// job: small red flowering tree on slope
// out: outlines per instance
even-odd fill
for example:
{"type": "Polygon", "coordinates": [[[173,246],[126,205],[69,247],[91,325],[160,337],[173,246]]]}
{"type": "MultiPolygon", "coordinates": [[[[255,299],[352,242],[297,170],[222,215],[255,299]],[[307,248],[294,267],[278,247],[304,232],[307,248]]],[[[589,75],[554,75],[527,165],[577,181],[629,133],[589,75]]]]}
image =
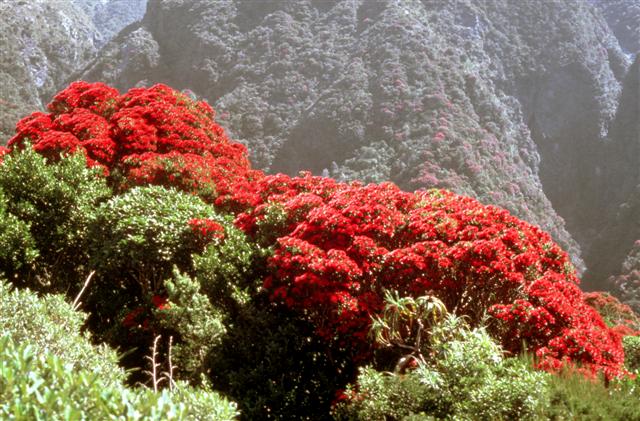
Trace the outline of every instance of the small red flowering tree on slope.
{"type": "Polygon", "coordinates": [[[640,335],[640,317],[635,313],[631,307],[621,302],[614,296],[607,292],[585,292],[584,297],[587,304],[597,310],[607,325],[611,327],[623,336],[636,336],[640,335]]]}
{"type": "Polygon", "coordinates": [[[354,359],[365,359],[373,346],[367,337],[372,318],[382,310],[384,290],[393,289],[406,296],[435,295],[443,301],[450,312],[468,317],[472,324],[479,324],[488,315],[491,330],[509,352],[521,352],[524,343],[539,356],[541,367],[553,369],[568,363],[581,363],[587,371],[602,371],[609,377],[622,375],[623,352],[619,335],[607,327],[595,310],[586,305],[574,271],[565,253],[542,231],[497,208],[442,190],[411,193],[403,192],[391,184],[372,185],[348,184],[306,174],[292,178],[284,175],[266,176],[250,168],[244,147],[229,141],[220,127],[213,122],[213,110],[203,102],[195,102],[165,86],[134,89],[123,95],[106,85],[77,82],[56,96],[49,106],[50,114],[36,113],[22,120],[8,146],[21,148],[28,140],[37,151],[55,161],[62,152],[84,151],[90,165],[101,166],[117,189],[143,184],[161,184],[200,194],[220,208],[237,214],[236,224],[261,244],[274,246],[264,286],[273,299],[299,312],[313,323],[319,336],[331,342],[354,350],[354,359]]]}

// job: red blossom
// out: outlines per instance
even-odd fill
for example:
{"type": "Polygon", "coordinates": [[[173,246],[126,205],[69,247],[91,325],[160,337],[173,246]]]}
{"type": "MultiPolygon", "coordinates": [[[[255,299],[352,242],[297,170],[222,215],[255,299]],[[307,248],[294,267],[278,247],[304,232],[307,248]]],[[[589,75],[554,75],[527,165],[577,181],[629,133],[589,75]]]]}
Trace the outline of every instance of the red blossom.
{"type": "Polygon", "coordinates": [[[261,178],[262,172],[251,170],[244,145],[230,142],[222,128],[213,121],[214,112],[207,103],[193,101],[187,96],[161,84],[148,88],[135,88],[122,95],[116,90],[101,83],[90,83],[79,81],[57,94],[48,106],[49,114],[37,112],[21,120],[16,127],[16,134],[8,142],[9,148],[22,147],[29,141],[38,152],[55,161],[62,155],[80,150],[86,154],[88,165],[102,167],[106,175],[117,174],[118,178],[113,179],[121,189],[136,185],[157,184],[176,187],[190,192],[202,194],[206,199],[215,200],[223,207],[231,209],[235,206],[244,208],[252,203],[234,192],[239,189],[250,191],[250,181],[261,178]]]}
{"type": "Polygon", "coordinates": [[[127,328],[131,328],[135,326],[140,324],[139,316],[145,312],[145,307],[140,306],[127,313],[121,322],[122,326],[127,328]]]}
{"type": "MultiPolygon", "coordinates": [[[[380,314],[384,289],[394,289],[405,295],[436,295],[450,311],[467,317],[472,324],[480,324],[487,312],[493,316],[489,328],[507,350],[520,353],[524,344],[538,356],[542,368],[553,370],[578,363],[586,373],[602,372],[608,377],[624,375],[621,339],[585,301],[569,259],[547,233],[510,215],[507,211],[443,190],[408,193],[389,183],[377,185],[347,184],[305,173],[297,177],[264,174],[251,168],[245,147],[229,140],[220,126],[214,122],[212,108],[164,85],[132,89],[123,95],[102,83],[75,82],[57,95],[49,106],[50,114],[38,112],[20,121],[8,148],[20,148],[30,142],[35,150],[54,161],[67,152],[84,151],[89,166],[101,166],[116,188],[125,189],[135,185],[159,184],[198,194],[220,209],[236,214],[236,225],[257,241],[273,247],[264,286],[273,299],[298,312],[314,324],[319,336],[353,351],[355,360],[369,357],[372,345],[367,337],[372,317],[380,314]]],[[[214,221],[197,219],[189,222],[192,231],[205,242],[224,238],[224,229],[214,221]]],[[[123,318],[124,326],[135,326],[147,310],[136,308],[123,318]]],[[[166,299],[155,295],[151,302],[158,310],[167,308],[166,299]]],[[[150,324],[147,317],[141,325],[150,324]]]]}
{"type": "Polygon", "coordinates": [[[382,310],[383,289],[396,289],[402,294],[417,296],[431,293],[442,300],[450,311],[467,316],[473,324],[479,324],[487,311],[495,317],[491,329],[509,352],[521,352],[524,344],[541,358],[540,367],[548,369],[562,365],[579,363],[587,370],[602,372],[609,377],[623,375],[623,353],[619,335],[606,326],[598,314],[585,304],[578,280],[566,254],[553,242],[548,234],[510,215],[507,211],[441,190],[411,193],[401,191],[392,184],[368,185],[338,183],[330,179],[303,174],[299,177],[265,176],[254,191],[259,203],[237,217],[236,224],[256,238],[273,238],[274,253],[269,262],[270,275],[263,284],[274,300],[298,311],[315,324],[317,333],[328,341],[335,342],[353,350],[355,359],[366,359],[372,347],[367,335],[372,317],[382,310]],[[275,223],[271,220],[273,212],[283,214],[275,223]]]}
{"type": "Polygon", "coordinates": [[[624,304],[612,295],[606,292],[589,292],[584,294],[585,301],[590,307],[594,308],[612,328],[623,336],[635,336],[640,335],[640,318],[628,305],[624,304]]]}
{"type": "Polygon", "coordinates": [[[10,152],[10,149],[7,148],[3,146],[0,146],[0,165],[3,161],[3,157],[10,152]]]}
{"type": "Polygon", "coordinates": [[[188,223],[192,231],[196,235],[198,239],[202,240],[204,243],[208,243],[214,240],[223,240],[225,237],[225,232],[224,227],[215,221],[208,219],[197,219],[193,218],[188,223]]]}
{"type": "Polygon", "coordinates": [[[161,310],[169,309],[170,307],[167,297],[157,295],[153,295],[152,300],[151,299],[152,303],[156,308],[156,309],[161,310]]]}

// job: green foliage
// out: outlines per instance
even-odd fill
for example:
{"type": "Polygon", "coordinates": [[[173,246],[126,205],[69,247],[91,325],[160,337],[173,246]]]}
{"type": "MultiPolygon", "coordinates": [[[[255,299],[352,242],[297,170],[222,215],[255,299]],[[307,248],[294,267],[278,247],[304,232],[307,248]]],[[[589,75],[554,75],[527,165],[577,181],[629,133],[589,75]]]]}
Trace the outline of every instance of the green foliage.
{"type": "Polygon", "coordinates": [[[313,327],[283,308],[270,304],[265,296],[259,295],[250,303],[240,308],[238,314],[229,322],[229,329],[220,346],[214,349],[209,358],[209,365],[212,381],[215,386],[238,403],[243,419],[289,419],[326,420],[337,389],[342,388],[352,376],[353,368],[345,365],[345,356],[334,350],[327,348],[324,342],[313,335],[313,327]]]}
{"type": "Polygon", "coordinates": [[[223,218],[217,215],[212,208],[196,196],[158,186],[135,188],[122,195],[114,197],[100,207],[92,233],[93,264],[99,275],[109,277],[120,282],[133,281],[145,293],[149,294],[162,288],[162,281],[171,276],[174,264],[181,270],[191,269],[191,254],[202,250],[188,224],[192,218],[212,218],[223,222],[223,218]]]}
{"type": "Polygon", "coordinates": [[[606,385],[599,379],[587,379],[579,373],[567,371],[554,375],[548,376],[547,387],[550,400],[546,408],[538,414],[538,418],[542,419],[563,420],[594,420],[607,421],[611,420],[630,421],[640,420],[640,380],[627,379],[606,385]]]}
{"type": "MultiPolygon", "coordinates": [[[[547,397],[544,391],[545,374],[534,371],[526,361],[519,359],[504,359],[502,348],[492,339],[484,328],[470,329],[461,318],[448,314],[443,304],[432,297],[409,298],[387,293],[385,297],[385,308],[380,318],[374,319],[371,332],[379,345],[397,350],[395,357],[401,356],[395,367],[394,373],[377,371],[374,367],[361,368],[356,386],[349,386],[342,401],[334,408],[337,419],[370,419],[375,420],[398,419],[427,419],[431,417],[461,420],[486,419],[533,419],[545,404],[547,397]],[[543,391],[537,390],[543,384],[543,391]],[[412,364],[415,368],[407,371],[412,364]]],[[[386,359],[377,359],[388,366],[388,354],[386,359]]]]}
{"type": "MultiPolygon", "coordinates": [[[[434,398],[428,394],[429,388],[422,384],[422,380],[416,375],[395,375],[391,373],[380,372],[371,367],[365,367],[360,370],[357,382],[360,393],[356,398],[352,388],[347,389],[347,396],[354,396],[350,401],[340,403],[336,406],[334,416],[339,420],[370,420],[403,419],[412,415],[422,415],[426,417],[425,410],[433,412],[434,398]]],[[[432,384],[441,382],[441,377],[423,379],[432,384]]]]}
{"type": "MultiPolygon", "coordinates": [[[[534,371],[523,361],[516,359],[503,359],[501,348],[490,337],[484,329],[464,329],[458,331],[456,339],[438,343],[432,347],[433,358],[424,363],[419,363],[416,369],[405,374],[378,372],[370,366],[361,370],[357,383],[357,392],[351,385],[345,394],[350,398],[337,405],[335,414],[338,419],[372,420],[401,419],[419,416],[461,420],[490,419],[535,419],[537,413],[545,404],[544,381],[546,374],[534,371]]],[[[450,318],[444,324],[457,322],[450,318]]]]}
{"type": "Polygon", "coordinates": [[[0,330],[16,343],[30,343],[33,354],[42,355],[48,352],[60,357],[64,363],[72,369],[79,369],[83,367],[91,367],[93,372],[110,381],[122,381],[125,377],[124,372],[118,366],[118,357],[113,351],[104,345],[92,346],[90,339],[87,335],[81,333],[81,327],[85,318],[84,314],[73,310],[61,295],[45,295],[41,298],[27,289],[20,290],[11,288],[7,282],[0,279],[0,330]]]}
{"type": "Polygon", "coordinates": [[[415,298],[409,296],[401,298],[397,291],[385,291],[385,298],[386,305],[381,316],[373,318],[370,333],[378,345],[389,348],[394,348],[405,356],[400,358],[395,370],[397,372],[402,371],[406,365],[415,360],[424,360],[423,351],[431,333],[431,327],[443,322],[448,314],[444,303],[435,297],[427,296],[422,296],[415,298]]]}
{"type": "Polygon", "coordinates": [[[19,271],[32,266],[35,262],[38,256],[38,251],[34,240],[30,233],[28,224],[7,211],[8,201],[3,191],[0,188],[0,270],[6,272],[10,272],[19,271]]]}
{"type": "Polygon", "coordinates": [[[211,348],[219,344],[226,330],[223,321],[223,316],[221,312],[213,307],[207,297],[201,293],[199,283],[187,276],[176,271],[172,279],[165,282],[169,301],[166,309],[156,310],[160,325],[175,335],[176,345],[173,349],[172,360],[176,367],[175,375],[181,379],[187,379],[193,383],[197,383],[204,372],[203,364],[211,348]]]}
{"type": "Polygon", "coordinates": [[[217,214],[213,208],[196,196],[159,186],[135,188],[110,200],[100,207],[93,231],[93,259],[98,275],[88,306],[92,311],[91,327],[99,336],[113,345],[132,351],[123,362],[128,367],[140,367],[142,359],[155,335],[159,334],[163,337],[160,358],[164,363],[168,358],[168,340],[173,335],[173,359],[177,378],[199,383],[204,361],[211,348],[218,345],[225,330],[227,313],[240,303],[248,301],[257,288],[252,276],[257,249],[247,241],[245,234],[233,226],[231,217],[217,214]],[[208,235],[196,221],[208,221],[220,229],[213,235],[208,235]],[[167,299],[168,303],[159,307],[158,303],[167,299]],[[124,323],[127,318],[135,322],[124,323]]]}
{"type": "Polygon", "coordinates": [[[466,419],[528,419],[535,418],[534,413],[546,404],[546,397],[543,387],[546,375],[532,370],[526,363],[518,359],[504,359],[500,348],[482,328],[463,332],[461,339],[443,343],[431,370],[422,374],[423,378],[434,372],[442,375],[446,385],[443,391],[449,402],[441,409],[449,408],[456,417],[466,419]]]}
{"type": "Polygon", "coordinates": [[[627,336],[623,338],[623,343],[625,355],[625,366],[629,371],[634,372],[638,375],[640,375],[640,336],[627,336]]]}
{"type": "Polygon", "coordinates": [[[182,382],[178,384],[173,394],[166,390],[156,393],[149,389],[130,389],[118,384],[104,382],[99,374],[85,369],[75,369],[60,358],[50,353],[37,354],[29,343],[19,345],[9,337],[1,336],[0,344],[0,418],[20,420],[45,419],[82,419],[175,420],[180,419],[215,420],[232,420],[238,415],[235,404],[208,390],[191,388],[182,382]]]}
{"type": "Polygon", "coordinates": [[[256,295],[262,285],[262,280],[256,274],[262,270],[268,250],[250,242],[244,233],[235,227],[229,219],[222,224],[225,229],[224,240],[210,243],[203,253],[193,256],[196,277],[200,284],[203,291],[214,305],[232,313],[236,311],[237,306],[247,304],[251,298],[256,295]]]}
{"type": "Polygon", "coordinates": [[[84,156],[80,154],[64,157],[54,165],[48,164],[44,158],[27,147],[23,150],[16,150],[5,157],[0,169],[0,188],[4,193],[4,198],[0,200],[0,211],[3,221],[0,225],[1,242],[11,247],[3,252],[0,270],[11,280],[34,289],[75,293],[88,273],[88,232],[98,204],[110,197],[111,191],[97,169],[87,168],[84,156]]]}

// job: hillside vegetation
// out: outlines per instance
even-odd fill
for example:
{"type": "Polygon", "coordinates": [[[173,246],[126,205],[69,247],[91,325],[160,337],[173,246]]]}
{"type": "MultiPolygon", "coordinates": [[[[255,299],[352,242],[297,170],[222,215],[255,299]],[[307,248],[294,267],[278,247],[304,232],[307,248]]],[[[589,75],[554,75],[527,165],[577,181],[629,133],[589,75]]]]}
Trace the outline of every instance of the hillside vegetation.
{"type": "Polygon", "coordinates": [[[55,96],[45,112],[38,111],[22,119],[0,155],[0,308],[0,355],[0,416],[22,418],[245,419],[639,419],[640,321],[630,308],[607,294],[584,294],[570,258],[548,233],[500,208],[439,188],[406,193],[391,182],[364,184],[304,173],[270,175],[252,168],[246,147],[229,139],[209,104],[163,85],[135,88],[123,93],[103,83],[74,82],[55,96]]]}

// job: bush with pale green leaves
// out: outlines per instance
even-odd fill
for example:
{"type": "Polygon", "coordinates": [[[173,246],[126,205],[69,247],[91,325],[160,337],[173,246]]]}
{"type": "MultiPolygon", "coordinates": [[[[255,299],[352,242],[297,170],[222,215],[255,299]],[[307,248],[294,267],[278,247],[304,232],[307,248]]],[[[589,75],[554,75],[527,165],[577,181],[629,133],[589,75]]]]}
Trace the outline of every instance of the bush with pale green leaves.
{"type": "Polygon", "coordinates": [[[524,360],[504,358],[502,350],[483,328],[470,329],[453,316],[449,316],[442,322],[432,327],[431,335],[434,339],[443,333],[448,340],[434,340],[429,347],[429,356],[417,363],[417,367],[404,373],[379,371],[371,367],[362,368],[356,384],[349,387],[345,393],[345,399],[336,406],[334,415],[338,420],[427,419],[432,416],[436,419],[473,420],[482,419],[504,420],[517,419],[537,419],[537,415],[549,402],[544,386],[547,374],[532,370],[524,360]]]}
{"type": "Polygon", "coordinates": [[[145,388],[128,388],[119,383],[108,381],[98,373],[91,371],[91,365],[79,370],[52,353],[37,353],[28,342],[19,345],[8,336],[1,336],[0,344],[0,418],[19,420],[66,420],[73,419],[112,420],[122,419],[133,420],[231,420],[239,416],[236,405],[210,390],[190,387],[179,381],[172,392],[168,389],[158,392],[145,388]]]}
{"type": "Polygon", "coordinates": [[[190,220],[200,218],[211,218],[225,223],[225,219],[217,214],[212,207],[193,195],[159,186],[149,187],[137,187],[104,203],[97,211],[96,220],[92,227],[92,267],[98,271],[99,277],[120,287],[141,289],[145,293],[156,293],[162,286],[162,282],[171,276],[173,267],[177,266],[180,270],[192,269],[191,254],[204,251],[189,225],[190,220]]]}
{"type": "Polygon", "coordinates": [[[625,354],[625,365],[628,370],[634,372],[640,377],[640,336],[625,336],[623,339],[623,343],[625,354]]]}
{"type": "Polygon", "coordinates": [[[0,251],[0,271],[15,284],[49,292],[67,292],[72,294],[78,291],[90,270],[88,266],[89,255],[88,251],[89,229],[94,223],[94,217],[99,205],[110,197],[112,193],[100,171],[94,168],[87,168],[86,161],[82,153],[64,157],[54,165],[50,165],[45,158],[27,147],[23,150],[15,150],[4,156],[0,171],[0,214],[2,218],[0,225],[0,244],[7,247],[0,251]]]}
{"type": "Polygon", "coordinates": [[[64,364],[74,370],[86,367],[107,381],[120,382],[125,380],[125,373],[118,365],[118,355],[105,345],[93,346],[88,334],[80,332],[86,317],[84,313],[75,311],[62,295],[47,294],[40,297],[28,289],[15,289],[4,280],[0,280],[0,332],[18,344],[29,343],[31,347],[31,352],[39,356],[50,353],[61,358],[64,364]]]}

